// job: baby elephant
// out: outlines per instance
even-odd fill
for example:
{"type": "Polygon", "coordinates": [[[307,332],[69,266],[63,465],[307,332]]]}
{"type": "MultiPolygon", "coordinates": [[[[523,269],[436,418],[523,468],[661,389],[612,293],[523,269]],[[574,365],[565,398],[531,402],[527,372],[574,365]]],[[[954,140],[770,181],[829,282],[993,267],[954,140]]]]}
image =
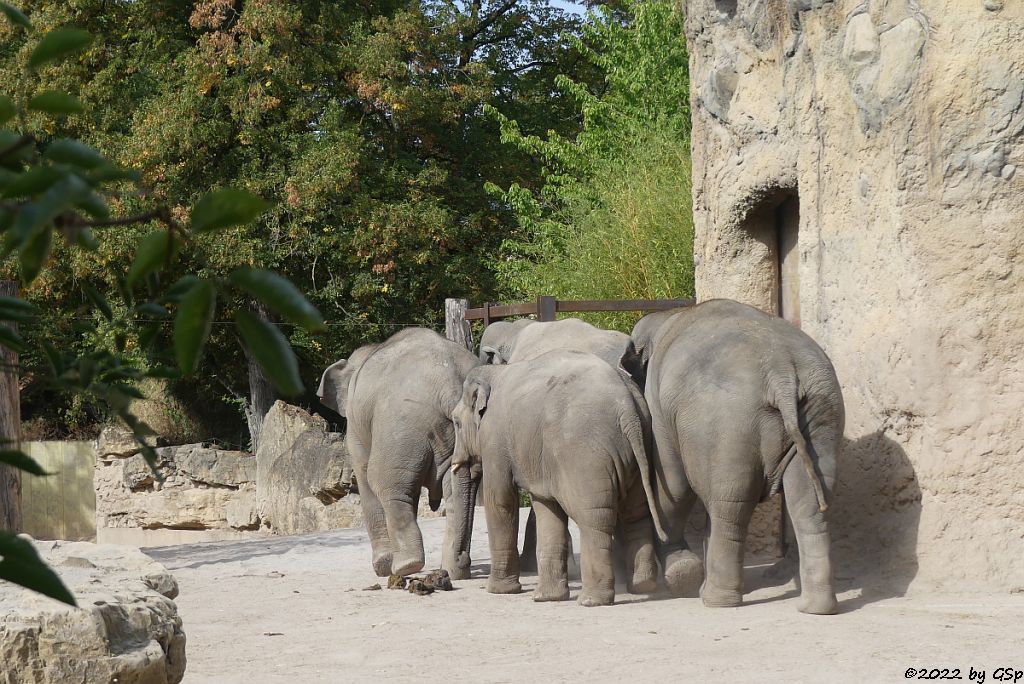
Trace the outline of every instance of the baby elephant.
{"type": "MultiPolygon", "coordinates": [[[[519,509],[516,484],[530,492],[537,517],[539,586],[534,595],[536,602],[568,599],[566,530],[569,516],[578,524],[581,534],[582,591],[578,602],[584,606],[608,605],[614,601],[613,534],[621,537],[626,553],[629,592],[650,593],[656,588],[657,569],[652,526],[649,413],[638,388],[623,374],[592,354],[556,350],[529,361],[497,366],[478,366],[467,375],[461,401],[452,413],[457,435],[452,469],[483,470],[482,485],[491,552],[491,570],[487,588],[492,594],[521,592],[517,540],[519,509]]],[[[659,535],[664,536],[659,520],[653,520],[659,535]]]]}

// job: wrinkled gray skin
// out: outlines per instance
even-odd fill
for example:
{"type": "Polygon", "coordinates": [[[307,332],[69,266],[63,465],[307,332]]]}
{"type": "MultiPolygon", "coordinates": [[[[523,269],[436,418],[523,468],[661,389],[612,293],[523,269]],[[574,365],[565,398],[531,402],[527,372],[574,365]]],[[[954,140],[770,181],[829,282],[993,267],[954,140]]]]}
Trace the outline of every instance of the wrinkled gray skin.
{"type": "Polygon", "coordinates": [[[519,509],[515,485],[530,492],[537,518],[539,581],[534,601],[564,600],[568,598],[566,531],[569,516],[579,525],[581,536],[582,591],[578,602],[587,606],[612,604],[614,597],[612,542],[617,526],[627,554],[629,591],[642,594],[655,590],[657,570],[651,515],[652,485],[648,449],[650,441],[646,405],[633,382],[590,353],[550,352],[528,362],[478,366],[467,377],[462,398],[453,415],[457,436],[453,467],[460,471],[482,464],[483,492],[491,552],[491,569],[487,589],[494,594],[521,592],[517,538],[519,509]]]}
{"type": "Polygon", "coordinates": [[[407,575],[421,570],[424,564],[423,540],[415,517],[422,488],[428,488],[431,508],[435,511],[445,497],[447,526],[441,564],[455,580],[469,577],[471,528],[477,487],[465,472],[461,475],[468,481],[454,493],[450,466],[455,438],[450,416],[462,393],[464,378],[479,361],[471,352],[429,330],[416,327],[400,331],[382,344],[359,347],[349,358],[333,364],[323,374],[318,392],[323,404],[347,418],[346,445],[355,474],[372,550],[372,564],[378,576],[407,575]]]}
{"type": "Polygon", "coordinates": [[[701,583],[701,568],[683,542],[683,528],[696,496],[703,502],[711,522],[706,558],[706,578],[699,592],[706,606],[736,606],[741,604],[744,539],[755,505],[782,488],[799,546],[801,587],[800,612],[829,615],[837,610],[831,561],[827,501],[834,485],[844,426],[843,399],[833,366],[821,348],[808,336],[785,321],[731,300],[712,300],[670,316],[656,336],[648,368],[646,396],[650,408],[656,448],[657,512],[664,522],[669,541],[663,548],[666,582],[675,593],[687,593],[701,583]]]}
{"type": "MultiPolygon", "coordinates": [[[[480,357],[483,362],[497,365],[530,360],[552,351],[574,351],[594,354],[614,368],[623,368],[643,390],[643,367],[638,355],[632,352],[629,336],[617,331],[604,330],[579,319],[567,318],[556,321],[538,322],[528,318],[509,322],[501,321],[490,324],[483,333],[480,344],[480,357]]],[[[537,560],[535,552],[536,526],[535,514],[532,510],[526,526],[523,552],[520,561],[522,570],[532,570],[537,568],[537,560]]]]}
{"type": "Polygon", "coordinates": [[[538,322],[534,320],[525,318],[512,321],[497,321],[489,324],[485,329],[481,337],[479,345],[479,358],[481,363],[492,364],[499,364],[506,363],[508,358],[511,354],[514,343],[520,332],[528,326],[538,322]]]}
{"type": "Polygon", "coordinates": [[[630,335],[636,353],[645,367],[649,362],[654,346],[655,338],[669,318],[685,310],[689,307],[680,307],[662,311],[658,311],[645,315],[637,321],[630,335]]]}

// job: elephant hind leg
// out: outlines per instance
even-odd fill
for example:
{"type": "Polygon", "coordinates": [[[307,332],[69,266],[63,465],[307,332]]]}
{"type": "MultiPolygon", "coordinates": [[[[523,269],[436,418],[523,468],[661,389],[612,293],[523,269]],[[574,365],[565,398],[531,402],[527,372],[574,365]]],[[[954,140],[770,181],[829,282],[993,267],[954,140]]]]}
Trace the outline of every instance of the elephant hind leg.
{"type": "Polygon", "coordinates": [[[794,529],[798,545],[801,588],[798,610],[811,614],[835,614],[838,610],[830,554],[830,537],[827,514],[820,510],[809,476],[804,469],[790,466],[783,475],[783,489],[786,495],[787,507],[794,529]]]}
{"type": "Polygon", "coordinates": [[[391,575],[393,552],[384,509],[369,483],[367,474],[368,450],[362,442],[351,430],[346,438],[346,446],[354,464],[353,470],[360,487],[359,497],[365,523],[371,546],[371,560],[375,573],[382,578],[391,575]]]}
{"type": "Polygon", "coordinates": [[[710,607],[732,607],[741,605],[743,593],[743,571],[744,549],[748,526],[756,504],[756,500],[746,501],[712,501],[707,504],[710,521],[710,535],[706,557],[707,569],[705,582],[700,593],[704,605],[710,607]]]}
{"type": "Polygon", "coordinates": [[[629,491],[623,504],[617,531],[616,557],[620,553],[624,556],[628,592],[635,594],[646,594],[654,592],[657,587],[657,564],[654,543],[653,523],[642,486],[637,482],[629,491]]]}
{"type": "Polygon", "coordinates": [[[554,501],[533,500],[533,505],[536,515],[537,535],[538,587],[533,596],[533,601],[560,601],[569,599],[567,569],[568,555],[570,548],[566,542],[568,526],[568,518],[564,510],[554,501]]]}
{"type": "Polygon", "coordinates": [[[616,523],[614,510],[608,509],[585,517],[599,519],[596,524],[587,524],[582,520],[578,520],[581,538],[581,559],[582,591],[578,599],[579,605],[588,606],[610,605],[614,602],[615,588],[613,549],[613,533],[616,523]]]}
{"type": "MultiPolygon", "coordinates": [[[[416,521],[417,506],[425,477],[424,468],[413,469],[394,466],[399,460],[402,450],[400,446],[391,447],[386,440],[375,440],[371,452],[367,475],[370,488],[376,495],[383,510],[393,555],[391,573],[405,576],[417,572],[424,567],[425,559],[421,532],[416,521]]],[[[426,459],[420,459],[421,464],[427,463],[426,459]]]]}

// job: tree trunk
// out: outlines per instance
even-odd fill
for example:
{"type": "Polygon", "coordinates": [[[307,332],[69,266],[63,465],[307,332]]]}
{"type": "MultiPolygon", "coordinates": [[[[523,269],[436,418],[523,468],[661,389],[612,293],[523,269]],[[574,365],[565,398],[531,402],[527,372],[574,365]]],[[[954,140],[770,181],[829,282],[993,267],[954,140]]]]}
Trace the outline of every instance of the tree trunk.
{"type": "MultiPolygon", "coordinates": [[[[264,419],[276,400],[275,392],[269,380],[253,355],[243,346],[246,355],[249,386],[249,397],[245,409],[246,417],[250,435],[251,449],[254,454],[258,448],[264,419]]],[[[257,302],[253,302],[251,309],[263,319],[269,321],[269,315],[265,307],[257,302]]]]}
{"type": "MultiPolygon", "coordinates": [[[[18,370],[18,354],[0,345],[0,407],[0,438],[6,442],[0,445],[0,449],[18,449],[20,441],[20,404],[18,370]]],[[[21,471],[9,466],[0,464],[0,528],[19,533],[22,528],[21,491],[21,471]]],[[[18,296],[18,286],[16,281],[0,281],[0,295],[14,297],[18,296]]],[[[13,327],[14,323],[4,323],[13,327]]]]}

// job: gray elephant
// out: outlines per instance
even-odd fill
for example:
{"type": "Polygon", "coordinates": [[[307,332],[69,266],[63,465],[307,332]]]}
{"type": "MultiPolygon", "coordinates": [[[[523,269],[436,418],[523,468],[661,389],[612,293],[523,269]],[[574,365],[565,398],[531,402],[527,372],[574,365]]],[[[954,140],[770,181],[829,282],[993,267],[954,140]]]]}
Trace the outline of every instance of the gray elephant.
{"type": "Polygon", "coordinates": [[[637,320],[630,335],[636,353],[644,367],[648,364],[654,347],[655,337],[669,319],[676,314],[684,311],[689,307],[679,307],[650,313],[637,320]]]}
{"type": "Polygon", "coordinates": [[[801,597],[797,608],[806,613],[829,614],[837,611],[831,562],[827,500],[834,485],[844,426],[844,403],[834,368],[823,350],[807,335],[785,321],[731,300],[711,300],[668,317],[655,339],[647,374],[646,398],[650,408],[655,444],[655,469],[658,474],[657,509],[670,539],[664,548],[666,583],[677,592],[689,591],[701,582],[701,568],[683,542],[683,528],[696,494],[703,503],[710,517],[710,535],[706,552],[706,575],[700,593],[705,606],[735,606],[741,604],[744,541],[755,504],[783,489],[800,553],[801,597]]]}
{"type": "Polygon", "coordinates": [[[522,330],[528,326],[538,322],[532,319],[523,318],[512,321],[497,321],[489,324],[482,333],[479,345],[479,358],[482,363],[494,364],[498,365],[506,362],[512,351],[515,341],[522,330]]]}
{"type": "Polygon", "coordinates": [[[517,547],[518,511],[516,485],[530,492],[537,515],[539,582],[534,601],[567,600],[567,519],[571,517],[580,528],[583,589],[578,601],[584,606],[605,605],[614,601],[613,534],[619,536],[626,551],[629,591],[636,593],[653,592],[658,582],[651,514],[653,493],[648,449],[650,441],[647,409],[636,385],[595,356],[577,352],[550,352],[528,362],[478,366],[466,379],[462,398],[453,415],[457,436],[453,467],[456,471],[482,465],[484,498],[492,561],[488,590],[494,593],[516,593],[521,590],[517,547]]]}
{"type": "Polygon", "coordinates": [[[372,550],[372,564],[378,576],[407,575],[421,570],[424,564],[423,541],[415,518],[422,487],[428,488],[431,508],[437,510],[443,496],[446,502],[447,527],[441,565],[457,580],[469,577],[471,531],[477,484],[469,480],[462,486],[452,488],[450,464],[455,442],[454,428],[449,418],[462,393],[464,378],[479,362],[473,353],[429,330],[416,328],[403,330],[382,343],[358,348],[351,356],[330,366],[324,373],[317,393],[323,404],[347,418],[346,445],[355,474],[372,550]]]}

